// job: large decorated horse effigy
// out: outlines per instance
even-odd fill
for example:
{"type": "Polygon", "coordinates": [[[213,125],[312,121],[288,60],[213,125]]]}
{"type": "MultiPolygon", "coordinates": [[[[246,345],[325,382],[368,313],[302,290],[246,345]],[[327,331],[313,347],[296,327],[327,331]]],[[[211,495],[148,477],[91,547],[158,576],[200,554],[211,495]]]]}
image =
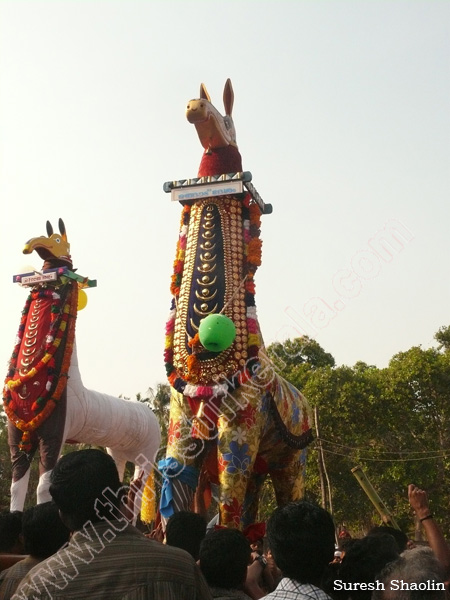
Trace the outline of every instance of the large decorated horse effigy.
{"type": "Polygon", "coordinates": [[[265,204],[251,183],[251,174],[243,171],[232,118],[233,90],[229,79],[224,88],[225,117],[215,109],[203,83],[200,89],[200,98],[188,102],[186,115],[189,122],[194,124],[204,150],[197,178],[167,182],[163,188],[184,205],[171,287],[173,299],[166,330],[165,361],[168,378],[172,388],[167,452],[166,459],[159,463],[164,479],[160,509],[163,518],[168,518],[173,512],[191,508],[199,476],[217,485],[221,525],[244,529],[255,522],[260,488],[267,475],[271,476],[278,504],[282,505],[303,496],[306,447],[312,439],[312,413],[306,400],[298,390],[278,375],[264,350],[256,312],[254,275],[261,262],[260,215],[271,212],[271,206],[265,204]]]}
{"type": "MultiPolygon", "coordinates": [[[[80,374],[75,344],[75,327],[80,293],[86,295],[82,287],[93,287],[96,282],[80,276],[72,270],[72,262],[64,224],[60,218],[59,233],[54,233],[51,224],[47,222],[47,235],[30,239],[22,251],[28,255],[35,250],[44,261],[42,271],[14,276],[14,281],[31,288],[22,316],[5,383],[3,402],[8,419],[8,434],[12,463],[11,510],[23,510],[29,480],[31,460],[38,449],[40,455],[37,503],[51,500],[49,493],[50,475],[65,442],[92,444],[106,447],[116,463],[122,480],[126,461],[135,463],[135,476],[147,481],[161,440],[158,421],[148,406],[140,402],[114,397],[84,388],[80,374]]],[[[134,509],[137,515],[142,494],[138,494],[134,509]]],[[[150,499],[153,491],[148,489],[143,496],[150,499]]]]}

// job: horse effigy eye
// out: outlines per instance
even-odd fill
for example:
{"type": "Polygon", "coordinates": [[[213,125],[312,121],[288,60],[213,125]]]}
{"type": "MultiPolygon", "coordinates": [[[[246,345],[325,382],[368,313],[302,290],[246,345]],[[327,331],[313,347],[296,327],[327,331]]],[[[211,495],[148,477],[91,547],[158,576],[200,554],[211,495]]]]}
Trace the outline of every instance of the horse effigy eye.
{"type": "Polygon", "coordinates": [[[60,241],[60,238],[55,238],[55,242],[58,243],[60,243],[61,239],[60,241]]]}

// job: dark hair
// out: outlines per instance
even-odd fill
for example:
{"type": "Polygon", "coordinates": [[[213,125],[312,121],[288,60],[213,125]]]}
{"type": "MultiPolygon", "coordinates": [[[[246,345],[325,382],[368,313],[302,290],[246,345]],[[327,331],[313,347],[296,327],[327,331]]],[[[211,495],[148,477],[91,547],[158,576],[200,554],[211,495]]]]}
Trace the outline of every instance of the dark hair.
{"type": "Polygon", "coordinates": [[[14,548],[16,544],[20,542],[19,537],[22,530],[22,513],[18,511],[11,511],[7,510],[0,513],[0,552],[11,552],[14,548]]]}
{"type": "Polygon", "coordinates": [[[240,531],[232,529],[220,529],[209,532],[202,542],[200,549],[200,568],[209,586],[218,587],[226,589],[235,589],[242,585],[245,581],[247,573],[247,567],[250,561],[251,553],[250,545],[244,535],[240,531]]]}
{"type": "MultiPolygon", "coordinates": [[[[339,578],[345,583],[371,583],[375,582],[380,572],[388,563],[397,559],[399,555],[396,542],[390,534],[373,534],[354,542],[346,552],[342,562],[339,574],[339,578]]],[[[357,589],[351,593],[352,600],[370,600],[372,592],[369,590],[363,590],[357,589]]]]}
{"type": "Polygon", "coordinates": [[[327,565],[333,560],[335,540],[334,524],[331,516],[327,511],[320,507],[305,501],[290,503],[283,507],[276,509],[267,524],[267,535],[270,547],[276,563],[281,570],[284,576],[289,577],[301,583],[308,583],[319,584],[322,575],[327,565]]]}
{"type": "Polygon", "coordinates": [[[81,529],[87,521],[96,522],[102,520],[102,503],[104,506],[104,514],[111,518],[111,504],[119,508],[120,498],[115,501],[114,496],[120,490],[121,486],[116,465],[113,459],[106,453],[96,449],[87,449],[70,453],[62,457],[57,463],[51,475],[50,493],[55,503],[61,511],[64,523],[72,530],[81,529]],[[112,491],[105,500],[104,492],[112,491]],[[99,503],[95,503],[98,498],[99,503]]]}
{"type": "Polygon", "coordinates": [[[200,545],[206,533],[207,524],[204,517],[196,513],[185,511],[180,511],[169,518],[166,528],[166,542],[168,545],[180,548],[188,552],[196,561],[199,557],[199,553],[200,545]]]}
{"type": "Polygon", "coordinates": [[[23,533],[25,553],[29,554],[35,558],[44,559],[55,553],[69,540],[70,532],[60,519],[58,507],[52,502],[47,502],[30,508],[24,512],[22,529],[23,533]]]}
{"type": "Polygon", "coordinates": [[[392,536],[396,541],[399,553],[402,553],[407,547],[408,538],[406,534],[400,530],[392,527],[383,525],[374,527],[368,532],[368,535],[381,534],[388,534],[392,536]]]}
{"type": "Polygon", "coordinates": [[[347,538],[343,540],[339,540],[338,544],[339,548],[339,550],[343,553],[347,552],[349,549],[357,539],[353,538],[347,538]]]}

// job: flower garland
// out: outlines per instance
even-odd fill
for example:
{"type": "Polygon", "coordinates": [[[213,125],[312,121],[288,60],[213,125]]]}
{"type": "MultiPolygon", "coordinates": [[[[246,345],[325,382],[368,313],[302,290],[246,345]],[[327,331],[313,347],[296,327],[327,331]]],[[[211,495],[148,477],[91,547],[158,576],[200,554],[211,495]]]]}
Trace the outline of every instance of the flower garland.
{"type": "Polygon", "coordinates": [[[176,256],[174,263],[174,271],[171,280],[170,290],[174,298],[172,301],[171,311],[169,315],[169,319],[166,325],[166,331],[164,355],[164,359],[166,371],[170,384],[174,387],[174,382],[177,377],[173,363],[173,342],[175,319],[176,315],[175,300],[179,296],[184,263],[188,229],[191,209],[190,205],[185,205],[182,212],[180,233],[177,245],[176,256]]]}
{"type": "MultiPolygon", "coordinates": [[[[205,400],[222,395],[241,386],[255,376],[259,367],[258,355],[261,343],[255,305],[255,290],[254,275],[257,268],[261,263],[261,252],[262,242],[259,238],[260,232],[260,209],[252,200],[248,193],[243,201],[243,228],[245,265],[244,263],[246,316],[248,333],[247,344],[248,359],[246,365],[225,383],[208,386],[193,385],[189,383],[189,376],[184,379],[178,375],[173,364],[173,353],[174,329],[177,309],[176,300],[179,296],[184,264],[191,207],[187,204],[183,208],[180,231],[174,264],[174,270],[171,281],[171,292],[174,297],[166,326],[164,357],[166,371],[170,385],[178,391],[191,398],[205,400]]],[[[188,357],[187,367],[190,372],[194,370],[196,365],[195,347],[198,343],[198,334],[187,343],[193,349],[193,353],[188,357]]]]}
{"type": "Polygon", "coordinates": [[[68,283],[66,298],[62,300],[61,295],[50,289],[42,288],[31,292],[24,307],[14,349],[9,364],[8,372],[5,382],[3,402],[5,411],[9,420],[24,433],[18,448],[28,453],[31,449],[31,432],[35,431],[52,413],[66,386],[75,335],[75,325],[77,313],[78,289],[76,284],[68,283]],[[33,300],[39,298],[52,299],[50,328],[46,338],[46,343],[43,356],[37,364],[25,374],[13,380],[16,371],[17,361],[24,334],[28,314],[33,300]],[[35,415],[29,422],[25,421],[17,416],[15,403],[11,392],[34,377],[43,370],[47,365],[47,380],[44,394],[37,398],[31,408],[35,415]],[[62,341],[65,341],[60,373],[56,373],[55,364],[55,354],[62,341]],[[57,383],[53,393],[49,396],[57,377],[57,383]]]}

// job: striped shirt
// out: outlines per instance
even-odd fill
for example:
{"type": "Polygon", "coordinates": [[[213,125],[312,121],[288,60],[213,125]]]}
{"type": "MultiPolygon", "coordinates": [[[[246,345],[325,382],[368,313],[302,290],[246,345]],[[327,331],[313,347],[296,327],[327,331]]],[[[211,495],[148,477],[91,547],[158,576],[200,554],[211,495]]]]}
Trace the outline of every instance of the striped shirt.
{"type": "Polygon", "coordinates": [[[39,559],[27,556],[10,567],[0,572],[0,600],[9,600],[14,593],[21,581],[25,576],[34,566],[40,562],[39,559]]]}
{"type": "Polygon", "coordinates": [[[119,521],[92,523],[88,522],[82,530],[75,532],[68,544],[54,555],[40,563],[28,573],[17,590],[12,600],[26,599],[47,600],[102,600],[211,600],[209,589],[192,557],[186,552],[177,548],[166,546],[147,538],[131,525],[122,526],[119,521]]]}
{"type": "Polygon", "coordinates": [[[265,596],[262,600],[331,600],[331,598],[322,590],[311,584],[302,584],[292,579],[284,577],[280,582],[274,592],[271,593],[265,596]]]}

